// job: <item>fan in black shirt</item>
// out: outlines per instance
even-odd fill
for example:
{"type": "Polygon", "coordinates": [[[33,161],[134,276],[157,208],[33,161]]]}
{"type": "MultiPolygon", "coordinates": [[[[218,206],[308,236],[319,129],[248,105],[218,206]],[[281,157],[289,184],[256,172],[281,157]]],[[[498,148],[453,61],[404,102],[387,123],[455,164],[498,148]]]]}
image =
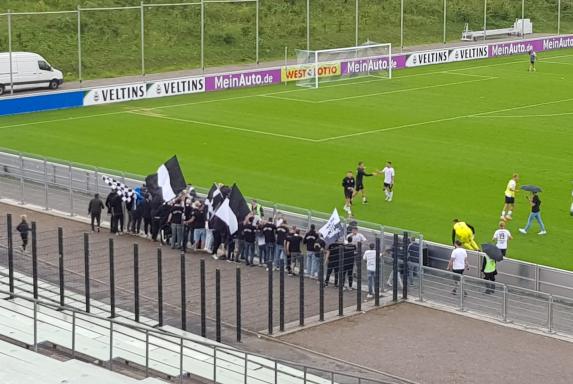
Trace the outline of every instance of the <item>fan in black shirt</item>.
{"type": "Polygon", "coordinates": [[[342,181],[342,185],[344,190],[345,202],[344,210],[348,213],[349,217],[351,214],[351,210],[352,200],[354,195],[356,183],[352,171],[348,171],[345,178],[342,181]]]}
{"type": "Polygon", "coordinates": [[[286,238],[287,258],[287,262],[286,267],[289,275],[294,275],[291,267],[292,257],[296,258],[294,261],[296,265],[296,259],[301,256],[302,256],[301,251],[301,244],[304,238],[300,235],[300,231],[301,230],[297,229],[286,238]]]}
{"type": "Polygon", "coordinates": [[[365,167],[363,162],[359,162],[358,165],[356,179],[356,185],[355,196],[359,192],[361,193],[362,201],[363,204],[367,204],[367,201],[366,192],[364,188],[363,179],[365,177],[369,177],[374,175],[375,174],[368,173],[365,171],[365,167]]]}

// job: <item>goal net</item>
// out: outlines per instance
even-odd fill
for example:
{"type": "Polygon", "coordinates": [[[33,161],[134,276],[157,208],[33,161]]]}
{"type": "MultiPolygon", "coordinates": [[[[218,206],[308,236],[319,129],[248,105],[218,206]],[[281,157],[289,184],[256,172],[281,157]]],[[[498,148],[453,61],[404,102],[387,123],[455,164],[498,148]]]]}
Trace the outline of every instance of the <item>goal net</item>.
{"type": "MultiPolygon", "coordinates": [[[[294,70],[297,71],[297,85],[303,87],[318,88],[321,83],[333,81],[353,78],[361,76],[373,76],[387,78],[391,78],[392,74],[391,55],[391,44],[383,44],[368,42],[360,46],[323,50],[297,50],[297,66],[294,70]]],[[[288,69],[293,71],[292,67],[288,69]]]]}

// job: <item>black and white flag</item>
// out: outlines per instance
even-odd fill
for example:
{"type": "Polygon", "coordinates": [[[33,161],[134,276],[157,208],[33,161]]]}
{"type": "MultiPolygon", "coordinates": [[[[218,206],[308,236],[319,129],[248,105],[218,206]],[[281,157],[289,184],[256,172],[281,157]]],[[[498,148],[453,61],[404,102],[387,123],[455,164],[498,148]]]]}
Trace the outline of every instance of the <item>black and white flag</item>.
{"type": "Polygon", "coordinates": [[[136,198],[134,189],[133,190],[123,183],[103,174],[102,178],[105,183],[114,191],[121,197],[124,202],[131,202],[131,200],[136,198]]]}
{"type": "Polygon", "coordinates": [[[186,183],[183,174],[176,156],[174,156],[159,167],[157,173],[150,175],[146,178],[146,185],[149,191],[153,195],[161,195],[164,201],[169,201],[175,198],[180,193],[186,189],[186,183]]]}
{"type": "Polygon", "coordinates": [[[218,185],[215,182],[208,193],[205,203],[208,209],[208,220],[211,220],[216,210],[224,200],[224,197],[218,185]]]}
{"type": "Polygon", "coordinates": [[[228,228],[231,235],[237,232],[239,223],[243,222],[250,212],[249,206],[240,191],[238,187],[234,184],[228,197],[225,198],[215,212],[215,216],[219,218],[228,228]]]}
{"type": "Polygon", "coordinates": [[[343,225],[336,208],[335,208],[331,216],[328,221],[324,226],[319,229],[319,233],[323,236],[326,246],[327,246],[337,241],[343,234],[344,230],[343,225]]]}

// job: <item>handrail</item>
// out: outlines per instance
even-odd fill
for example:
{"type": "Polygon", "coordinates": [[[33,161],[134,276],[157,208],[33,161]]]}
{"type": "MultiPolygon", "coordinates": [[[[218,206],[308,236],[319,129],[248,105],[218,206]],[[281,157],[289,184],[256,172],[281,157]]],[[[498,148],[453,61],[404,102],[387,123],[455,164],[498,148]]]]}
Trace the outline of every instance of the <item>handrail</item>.
{"type": "MultiPolygon", "coordinates": [[[[74,316],[78,314],[110,323],[110,329],[115,324],[119,326],[128,328],[142,333],[145,338],[145,335],[154,334],[162,340],[178,346],[186,341],[191,343],[196,344],[216,350],[224,351],[229,354],[240,354],[248,356],[254,356],[272,362],[272,366],[268,366],[259,361],[257,364],[276,370],[279,364],[301,368],[314,371],[338,375],[380,384],[387,384],[388,382],[368,378],[367,379],[351,374],[337,372],[303,364],[292,362],[287,360],[277,359],[257,353],[243,351],[238,349],[221,345],[212,344],[193,339],[167,331],[125,323],[112,318],[101,317],[66,305],[62,306],[45,302],[41,300],[19,294],[13,293],[0,289],[0,294],[4,294],[16,298],[22,299],[33,303],[35,314],[37,310],[37,306],[51,308],[57,311],[70,311],[74,316]],[[166,336],[177,339],[179,343],[163,338],[166,336]]],[[[297,377],[288,372],[281,371],[281,374],[286,374],[295,377],[297,377]]],[[[34,325],[36,328],[37,316],[34,317],[34,325]]],[[[187,348],[193,350],[193,348],[187,345],[187,348]]],[[[216,367],[216,360],[214,363],[216,367]]]]}

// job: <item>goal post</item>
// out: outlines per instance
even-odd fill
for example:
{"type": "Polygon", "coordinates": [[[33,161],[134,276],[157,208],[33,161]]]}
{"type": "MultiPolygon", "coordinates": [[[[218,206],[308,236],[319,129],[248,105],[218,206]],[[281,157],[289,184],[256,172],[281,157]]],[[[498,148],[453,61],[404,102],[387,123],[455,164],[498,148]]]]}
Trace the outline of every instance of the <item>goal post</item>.
{"type": "Polygon", "coordinates": [[[390,43],[382,44],[368,42],[359,46],[343,48],[320,50],[297,50],[297,65],[288,67],[287,74],[291,80],[295,80],[298,87],[317,88],[323,83],[338,80],[342,80],[366,76],[373,76],[390,79],[392,75],[392,51],[390,43]]]}

